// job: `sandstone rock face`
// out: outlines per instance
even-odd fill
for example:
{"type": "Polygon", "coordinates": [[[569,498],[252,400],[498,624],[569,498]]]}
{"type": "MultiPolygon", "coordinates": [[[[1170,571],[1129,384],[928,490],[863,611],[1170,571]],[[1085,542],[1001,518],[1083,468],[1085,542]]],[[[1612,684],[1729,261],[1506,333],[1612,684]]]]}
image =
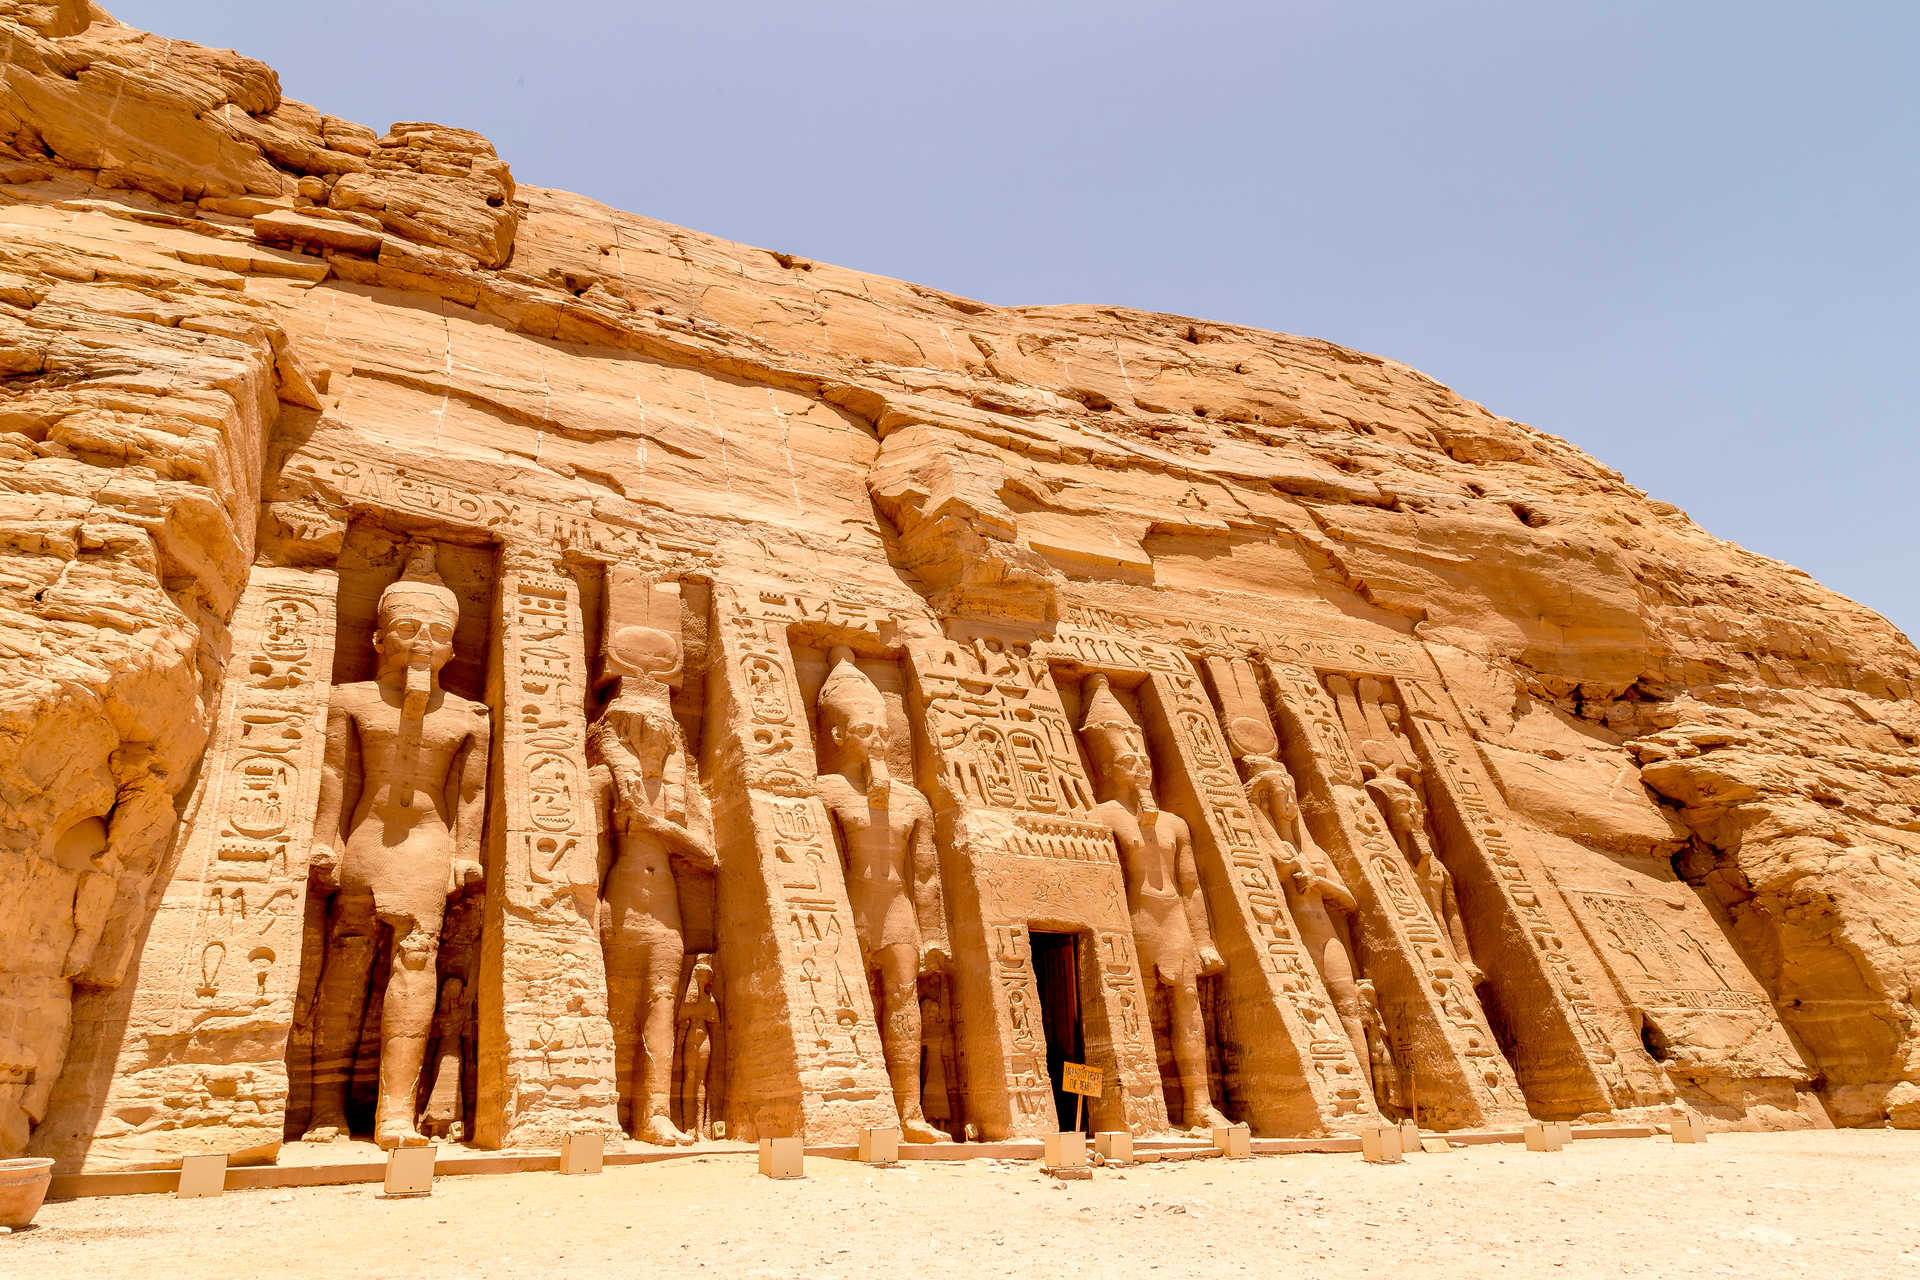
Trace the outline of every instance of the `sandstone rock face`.
{"type": "Polygon", "coordinates": [[[193,1150],[263,1161],[301,1137],[548,1146],[566,1132],[623,1130],[651,1143],[900,1125],[909,1139],[1043,1133],[1062,1124],[1061,1063],[1102,1070],[1092,1123],[1144,1133],[1228,1117],[1270,1134],[1327,1132],[1414,1110],[1439,1128],[1691,1106],[1733,1126],[1912,1123],[1920,1084],[1920,655],[1889,623],[1788,568],[1717,540],[1563,441],[1489,412],[1402,365],[1311,340],[1113,308],[1002,308],[706,237],[513,181],[484,138],[433,124],[374,131],[284,99],[265,65],[125,28],[85,2],[0,2],[0,641],[12,675],[0,705],[0,1156],[43,1151],[70,1168],[162,1166],[193,1150]]]}

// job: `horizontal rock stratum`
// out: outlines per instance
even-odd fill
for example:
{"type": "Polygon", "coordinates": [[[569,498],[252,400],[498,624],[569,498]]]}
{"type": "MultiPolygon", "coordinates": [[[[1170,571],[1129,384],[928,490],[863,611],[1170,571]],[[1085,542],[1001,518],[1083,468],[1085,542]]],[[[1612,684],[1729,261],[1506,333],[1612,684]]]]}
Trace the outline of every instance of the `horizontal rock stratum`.
{"type": "Polygon", "coordinates": [[[1342,1131],[1411,1112],[1438,1129],[1687,1107],[1734,1126],[1919,1123],[1920,653],[1888,622],[1787,567],[1715,538],[1564,441],[1490,412],[1403,365],[1314,340],[1106,307],[1006,308],[699,235],[557,191],[519,187],[485,138],[435,123],[369,129],[287,99],[263,63],[129,29],[81,0],[0,0],[0,647],[0,1154],[49,1153],[69,1169],[162,1166],[198,1150],[263,1161],[300,1138],[545,1147],[576,1131],[657,1143],[900,1127],[908,1140],[1041,1134],[1065,1123],[1064,1062],[1098,1072],[1091,1124],[1148,1133],[1238,1120],[1267,1135],[1342,1131]]]}

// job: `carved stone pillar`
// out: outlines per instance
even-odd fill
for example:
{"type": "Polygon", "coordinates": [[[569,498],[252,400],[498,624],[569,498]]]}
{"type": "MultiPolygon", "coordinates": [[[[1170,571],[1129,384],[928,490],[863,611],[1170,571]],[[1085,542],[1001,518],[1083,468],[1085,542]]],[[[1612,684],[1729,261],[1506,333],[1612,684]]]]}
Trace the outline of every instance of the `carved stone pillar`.
{"type": "Polygon", "coordinates": [[[1361,775],[1334,705],[1311,670],[1289,664],[1267,662],[1266,673],[1294,749],[1288,759],[1301,783],[1303,807],[1319,810],[1325,846],[1355,898],[1368,971],[1400,1035],[1401,1070],[1412,1073],[1423,1122],[1439,1129],[1513,1123],[1527,1118],[1525,1100],[1466,977],[1453,960],[1401,854],[1372,800],[1361,789],[1361,775]]]}
{"type": "Polygon", "coordinates": [[[1398,686],[1408,710],[1408,731],[1427,777],[1430,800],[1462,901],[1481,905],[1468,919],[1477,957],[1513,1020],[1512,1045],[1521,1079],[1537,1109],[1560,1114],[1657,1104],[1672,1099],[1672,1090],[1641,1044],[1632,1019],[1557,889],[1533,852],[1511,836],[1512,823],[1468,733],[1450,704],[1415,682],[1403,679],[1398,686]]]}
{"type": "Polygon", "coordinates": [[[332,671],[336,585],[333,573],[256,567],[232,621],[233,646],[197,788],[161,881],[165,886],[133,975],[119,989],[77,991],[71,1065],[32,1146],[71,1171],[170,1167],[187,1154],[225,1152],[234,1164],[271,1162],[281,1145],[288,1094],[286,1052],[300,970],[300,948],[332,671]]]}
{"type": "Polygon", "coordinates": [[[590,813],[585,752],[585,700],[589,673],[578,591],[573,579],[540,552],[509,546],[502,557],[492,702],[498,719],[491,790],[489,856],[481,962],[476,1140],[482,1146],[555,1146],[566,1132],[618,1133],[613,1037],[607,1020],[605,970],[597,929],[596,825],[590,813]]]}
{"type": "Polygon", "coordinates": [[[898,1120],[839,856],[825,808],[815,794],[816,765],[810,714],[802,699],[782,619],[755,616],[740,592],[714,588],[716,662],[709,683],[710,716],[704,740],[720,856],[718,919],[730,1062],[727,1107],[739,1137],[804,1136],[813,1142],[853,1142],[862,1127],[892,1127],[898,1120]]]}
{"type": "Polygon", "coordinates": [[[1196,815],[1193,836],[1217,943],[1226,962],[1240,1065],[1240,1089],[1256,1131],[1278,1135],[1304,1134],[1359,1124],[1376,1117],[1366,1064],[1361,1062],[1292,923],[1282,886],[1275,880],[1273,839],[1254,815],[1200,680],[1180,654],[1168,652],[1153,664],[1145,692],[1166,735],[1158,756],[1167,775],[1169,800],[1196,815]]]}

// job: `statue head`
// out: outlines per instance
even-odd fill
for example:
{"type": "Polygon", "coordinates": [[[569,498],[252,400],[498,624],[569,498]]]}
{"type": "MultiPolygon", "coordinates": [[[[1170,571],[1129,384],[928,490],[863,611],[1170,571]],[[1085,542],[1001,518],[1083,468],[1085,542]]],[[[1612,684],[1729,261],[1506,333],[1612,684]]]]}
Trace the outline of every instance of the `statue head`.
{"type": "Polygon", "coordinates": [[[1356,988],[1363,1005],[1369,1007],[1377,1007],[1377,995],[1374,982],[1370,979],[1363,978],[1356,981],[1356,988]]]}
{"type": "Polygon", "coordinates": [[[886,701],[878,689],[854,662],[851,649],[836,646],[829,655],[830,671],[819,692],[818,703],[822,729],[847,764],[885,763],[890,740],[886,701]]]}
{"type": "Polygon", "coordinates": [[[680,742],[678,723],[673,713],[668,687],[641,677],[622,677],[620,691],[606,709],[604,720],[619,736],[636,758],[642,776],[656,779],[664,774],[668,756],[680,742]]]}
{"type": "Polygon", "coordinates": [[[680,740],[667,679],[678,676],[681,663],[681,647],[677,638],[664,631],[638,625],[619,627],[605,641],[606,671],[619,676],[618,692],[608,706],[604,717],[633,753],[644,776],[657,779],[664,772],[666,760],[680,740]]]}
{"type": "Polygon", "coordinates": [[[1251,773],[1262,781],[1268,806],[1278,811],[1280,818],[1290,820],[1298,815],[1299,809],[1297,786],[1289,770],[1272,757],[1264,755],[1250,755],[1243,758],[1251,773]]]}
{"type": "Polygon", "coordinates": [[[405,571],[379,595],[374,647],[379,657],[379,671],[411,670],[437,674],[451,658],[453,639],[459,617],[458,599],[437,574],[432,544],[417,544],[410,549],[405,571]]]}
{"type": "Polygon", "coordinates": [[[1151,802],[1154,798],[1152,765],[1140,727],[1115,696],[1105,674],[1093,674],[1086,679],[1085,689],[1087,694],[1081,728],[1098,780],[1108,787],[1131,787],[1144,800],[1151,802]]]}

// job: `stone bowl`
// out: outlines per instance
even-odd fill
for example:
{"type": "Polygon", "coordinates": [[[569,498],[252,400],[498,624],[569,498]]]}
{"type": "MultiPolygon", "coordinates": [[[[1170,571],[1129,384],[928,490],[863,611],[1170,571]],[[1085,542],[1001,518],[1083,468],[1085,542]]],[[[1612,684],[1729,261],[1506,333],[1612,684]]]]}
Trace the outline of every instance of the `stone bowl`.
{"type": "Polygon", "coordinates": [[[0,1227],[18,1230],[29,1226],[40,1208],[50,1184],[53,1160],[45,1158],[0,1159],[0,1227]]]}

